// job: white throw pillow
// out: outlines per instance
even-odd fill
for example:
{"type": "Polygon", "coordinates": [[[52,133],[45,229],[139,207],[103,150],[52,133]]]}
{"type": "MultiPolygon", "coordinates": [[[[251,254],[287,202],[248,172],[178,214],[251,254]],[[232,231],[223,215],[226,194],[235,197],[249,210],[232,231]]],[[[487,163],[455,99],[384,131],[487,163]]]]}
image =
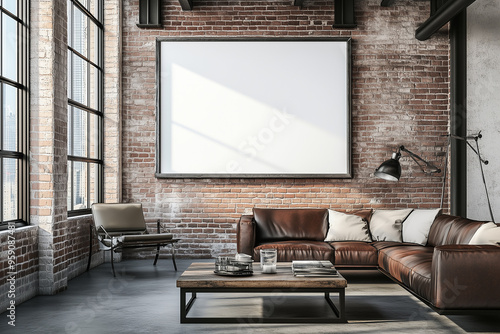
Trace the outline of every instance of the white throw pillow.
{"type": "Polygon", "coordinates": [[[441,209],[414,209],[406,219],[402,226],[402,241],[405,242],[416,243],[424,246],[426,245],[431,225],[434,221],[435,217],[441,213],[441,209]]]}
{"type": "Polygon", "coordinates": [[[400,209],[398,210],[374,210],[369,226],[372,237],[374,241],[391,241],[400,242],[402,241],[401,226],[403,222],[408,216],[412,211],[414,209],[400,209]]]}
{"type": "Polygon", "coordinates": [[[356,215],[344,213],[332,210],[329,210],[329,229],[325,241],[329,242],[336,241],[361,241],[370,242],[372,241],[369,234],[367,222],[361,217],[356,215]]]}
{"type": "Polygon", "coordinates": [[[477,245],[486,244],[495,245],[500,242],[500,227],[491,221],[480,226],[471,239],[469,243],[471,245],[477,245]]]}

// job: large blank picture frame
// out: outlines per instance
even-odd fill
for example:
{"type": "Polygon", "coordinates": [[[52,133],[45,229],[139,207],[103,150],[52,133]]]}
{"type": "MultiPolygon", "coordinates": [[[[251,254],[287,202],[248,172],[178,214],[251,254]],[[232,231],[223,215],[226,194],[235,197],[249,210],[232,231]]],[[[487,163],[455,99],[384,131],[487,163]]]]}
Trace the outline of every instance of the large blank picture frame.
{"type": "Polygon", "coordinates": [[[156,177],[162,178],[352,178],[351,166],[350,53],[350,38],[266,39],[188,39],[170,38],[157,40],[157,156],[156,177]]]}

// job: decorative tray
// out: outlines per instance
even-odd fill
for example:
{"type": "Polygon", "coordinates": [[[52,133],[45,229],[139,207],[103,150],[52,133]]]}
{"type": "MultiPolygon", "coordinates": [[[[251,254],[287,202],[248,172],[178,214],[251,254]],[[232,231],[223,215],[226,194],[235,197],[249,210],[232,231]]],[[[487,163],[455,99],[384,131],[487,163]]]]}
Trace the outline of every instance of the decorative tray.
{"type": "Polygon", "coordinates": [[[214,273],[221,276],[252,276],[253,274],[253,272],[249,271],[231,272],[224,271],[220,271],[214,270],[214,273]]]}
{"type": "Polygon", "coordinates": [[[251,259],[249,261],[246,259],[241,260],[234,257],[219,256],[215,263],[215,268],[214,273],[218,275],[225,276],[249,276],[253,275],[253,269],[251,259]]]}

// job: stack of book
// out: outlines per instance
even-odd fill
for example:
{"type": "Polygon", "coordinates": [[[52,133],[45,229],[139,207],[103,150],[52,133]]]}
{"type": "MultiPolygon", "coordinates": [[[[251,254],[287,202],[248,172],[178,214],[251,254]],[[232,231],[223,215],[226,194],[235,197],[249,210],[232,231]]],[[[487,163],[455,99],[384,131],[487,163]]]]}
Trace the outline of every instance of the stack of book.
{"type": "Polygon", "coordinates": [[[292,261],[292,269],[294,276],[299,277],[322,277],[326,276],[333,277],[338,276],[338,272],[330,261],[292,261]]]}

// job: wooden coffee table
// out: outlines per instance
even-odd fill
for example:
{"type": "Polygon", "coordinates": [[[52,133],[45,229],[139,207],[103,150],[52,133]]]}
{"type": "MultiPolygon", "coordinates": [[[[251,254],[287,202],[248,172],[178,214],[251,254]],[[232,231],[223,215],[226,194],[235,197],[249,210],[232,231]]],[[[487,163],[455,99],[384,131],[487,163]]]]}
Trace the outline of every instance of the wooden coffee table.
{"type": "Polygon", "coordinates": [[[177,279],[177,286],[180,290],[180,323],[242,323],[242,317],[186,317],[196,298],[198,293],[277,293],[323,293],[326,300],[336,317],[310,317],[276,318],[272,317],[264,318],[252,318],[253,321],[263,323],[324,323],[347,322],[345,314],[345,289],[348,283],[341,275],[333,277],[294,277],[291,270],[291,263],[277,263],[277,274],[262,274],[260,270],[260,264],[254,262],[253,269],[255,273],[251,276],[242,277],[220,276],[214,273],[214,263],[194,263],[177,279]],[[339,293],[339,307],[337,307],[330,298],[330,293],[339,293]],[[191,299],[186,303],[186,293],[191,293],[191,299]]]}

